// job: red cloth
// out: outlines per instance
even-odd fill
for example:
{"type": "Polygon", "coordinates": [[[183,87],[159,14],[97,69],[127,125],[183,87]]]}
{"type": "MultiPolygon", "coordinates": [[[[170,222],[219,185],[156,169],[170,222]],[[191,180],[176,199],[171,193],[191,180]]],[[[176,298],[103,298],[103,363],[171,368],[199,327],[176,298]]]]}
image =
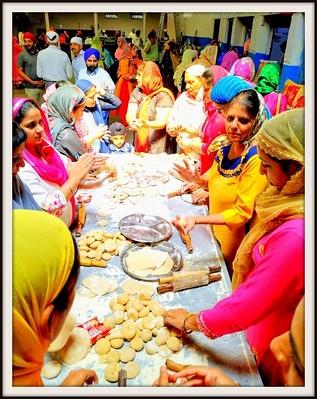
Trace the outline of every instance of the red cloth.
{"type": "Polygon", "coordinates": [[[203,153],[200,154],[201,170],[201,174],[204,174],[212,165],[216,152],[209,154],[207,152],[209,146],[214,139],[218,136],[225,133],[225,120],[223,115],[219,114],[212,102],[211,102],[206,105],[207,111],[207,117],[202,127],[202,135],[201,133],[202,144],[201,149],[203,153]]]}
{"type": "Polygon", "coordinates": [[[13,41],[12,58],[12,80],[14,84],[17,84],[23,81],[22,77],[20,76],[19,71],[17,65],[17,63],[19,55],[23,50],[23,48],[19,45],[18,40],[16,37],[13,37],[13,41]]]}
{"type": "Polygon", "coordinates": [[[199,329],[206,335],[212,338],[216,338],[224,335],[246,330],[246,336],[251,349],[256,356],[257,364],[269,374],[264,377],[271,383],[275,378],[273,365],[277,363],[269,348],[272,339],[284,333],[290,329],[291,321],[296,307],[304,293],[304,219],[293,219],[284,223],[268,234],[262,237],[254,247],[252,255],[255,264],[254,268],[245,281],[228,297],[218,302],[213,308],[201,311],[198,316],[199,329]]]}

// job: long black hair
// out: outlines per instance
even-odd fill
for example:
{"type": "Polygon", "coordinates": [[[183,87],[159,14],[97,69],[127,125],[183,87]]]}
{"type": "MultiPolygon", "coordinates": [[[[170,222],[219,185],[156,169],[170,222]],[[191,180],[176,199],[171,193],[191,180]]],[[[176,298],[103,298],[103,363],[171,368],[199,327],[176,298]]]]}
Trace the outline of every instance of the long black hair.
{"type": "Polygon", "coordinates": [[[27,136],[24,130],[14,121],[12,123],[12,149],[14,150],[21,144],[26,141],[27,136]]]}

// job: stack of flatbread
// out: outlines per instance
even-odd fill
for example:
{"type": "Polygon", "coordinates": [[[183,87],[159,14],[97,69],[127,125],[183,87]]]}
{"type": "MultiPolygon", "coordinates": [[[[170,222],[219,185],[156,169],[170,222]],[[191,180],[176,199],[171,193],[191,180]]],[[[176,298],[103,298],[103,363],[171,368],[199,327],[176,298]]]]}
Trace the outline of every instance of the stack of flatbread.
{"type": "Polygon", "coordinates": [[[129,271],[135,275],[140,277],[144,277],[150,275],[157,276],[169,273],[172,270],[174,263],[168,252],[150,248],[151,247],[143,247],[142,249],[134,251],[130,251],[126,259],[126,264],[129,271]]]}

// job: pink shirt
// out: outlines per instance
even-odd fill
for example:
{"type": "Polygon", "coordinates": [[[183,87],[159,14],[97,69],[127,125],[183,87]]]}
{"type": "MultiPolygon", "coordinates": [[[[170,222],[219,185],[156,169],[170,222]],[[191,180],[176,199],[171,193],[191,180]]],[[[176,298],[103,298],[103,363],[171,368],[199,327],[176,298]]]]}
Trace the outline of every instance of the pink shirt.
{"type": "Polygon", "coordinates": [[[254,247],[252,255],[255,265],[248,277],[229,297],[219,301],[213,308],[199,312],[198,321],[200,330],[206,335],[212,338],[216,338],[223,335],[245,330],[248,342],[259,364],[272,339],[288,330],[290,327],[292,316],[297,305],[304,293],[304,219],[293,219],[286,222],[260,239],[254,247]]]}

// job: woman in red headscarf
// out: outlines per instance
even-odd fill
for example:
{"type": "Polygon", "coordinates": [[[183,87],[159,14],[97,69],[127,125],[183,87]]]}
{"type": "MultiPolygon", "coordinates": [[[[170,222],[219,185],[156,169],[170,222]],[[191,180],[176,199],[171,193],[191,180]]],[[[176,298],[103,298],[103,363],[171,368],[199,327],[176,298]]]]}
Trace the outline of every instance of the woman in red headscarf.
{"type": "Polygon", "coordinates": [[[170,152],[170,139],[166,132],[166,124],[174,102],[174,97],[171,91],[163,87],[162,77],[158,66],[155,62],[148,61],[139,67],[136,76],[137,82],[137,86],[131,94],[127,112],[126,119],[130,127],[136,131],[135,140],[135,152],[142,152],[157,153],[166,152],[170,152]]]}
{"type": "Polygon", "coordinates": [[[122,55],[120,59],[117,73],[118,79],[115,89],[114,94],[121,99],[121,104],[119,108],[113,111],[113,115],[118,115],[122,124],[127,127],[126,115],[130,96],[133,90],[133,85],[132,80],[135,76],[137,71],[137,67],[134,61],[133,56],[133,51],[129,45],[125,45],[123,49],[122,55]]]}

